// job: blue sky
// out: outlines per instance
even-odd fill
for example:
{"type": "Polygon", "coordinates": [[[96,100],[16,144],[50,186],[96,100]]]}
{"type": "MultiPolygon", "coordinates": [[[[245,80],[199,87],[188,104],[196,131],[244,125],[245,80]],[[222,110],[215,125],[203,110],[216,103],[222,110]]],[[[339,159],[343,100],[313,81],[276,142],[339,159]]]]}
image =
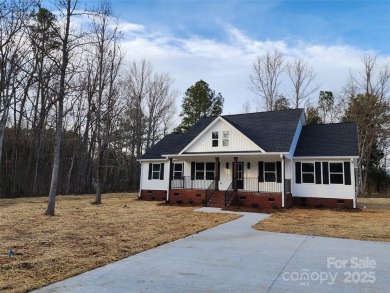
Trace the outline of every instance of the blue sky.
{"type": "MultiPolygon", "coordinates": [[[[242,113],[244,104],[251,104],[250,111],[262,110],[261,104],[256,96],[249,88],[249,77],[254,59],[267,51],[276,49],[283,53],[286,62],[302,56],[313,68],[316,73],[315,85],[320,87],[307,101],[311,104],[316,104],[320,90],[334,91],[335,95],[341,97],[343,88],[351,72],[357,75],[362,68],[361,56],[366,53],[377,55],[377,62],[379,66],[390,62],[390,0],[380,1],[361,1],[357,0],[341,1],[296,1],[292,0],[278,1],[250,1],[162,0],[158,1],[146,0],[133,1],[111,0],[114,13],[118,18],[121,30],[124,34],[122,45],[126,61],[125,68],[132,62],[145,58],[153,64],[155,71],[169,73],[175,81],[174,86],[180,93],[177,98],[177,108],[179,113],[184,91],[200,79],[206,80],[213,90],[222,94],[225,99],[224,114],[242,113]]],[[[285,75],[279,90],[284,96],[291,97],[292,89],[285,75]]],[[[92,0],[83,0],[79,8],[90,7],[99,2],[92,0]]],[[[177,116],[176,125],[181,121],[177,116]]]]}
{"type": "Polygon", "coordinates": [[[182,38],[186,38],[196,35],[223,41],[227,38],[221,24],[229,24],[243,31],[252,38],[266,40],[284,40],[292,43],[303,40],[307,42],[326,44],[347,44],[367,50],[372,49],[382,53],[390,53],[390,1],[362,1],[358,0],[340,1],[248,1],[226,1],[218,0],[210,1],[200,0],[196,1],[178,0],[153,1],[149,0],[139,1],[123,1],[113,0],[112,4],[115,12],[120,18],[147,26],[149,29],[162,30],[182,38]]]}

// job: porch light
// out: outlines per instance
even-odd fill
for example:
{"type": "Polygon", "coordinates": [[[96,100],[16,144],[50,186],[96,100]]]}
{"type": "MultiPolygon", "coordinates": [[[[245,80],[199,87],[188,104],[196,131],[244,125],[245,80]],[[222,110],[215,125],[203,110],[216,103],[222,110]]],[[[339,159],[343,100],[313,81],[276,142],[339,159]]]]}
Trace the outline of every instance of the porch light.
{"type": "Polygon", "coordinates": [[[229,169],[229,162],[226,162],[226,169],[229,169]]]}
{"type": "Polygon", "coordinates": [[[250,162],[247,162],[247,169],[250,169],[250,162]]]}

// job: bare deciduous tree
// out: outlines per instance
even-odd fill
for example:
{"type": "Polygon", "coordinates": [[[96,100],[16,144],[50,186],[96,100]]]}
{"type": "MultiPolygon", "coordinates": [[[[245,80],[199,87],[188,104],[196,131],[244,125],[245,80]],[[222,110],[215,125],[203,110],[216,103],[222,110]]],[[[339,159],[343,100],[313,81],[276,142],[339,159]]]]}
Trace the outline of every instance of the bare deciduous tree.
{"type": "Polygon", "coordinates": [[[301,106],[302,102],[304,102],[314,93],[319,89],[319,85],[313,85],[316,75],[314,72],[313,67],[306,62],[302,57],[298,57],[293,61],[287,63],[286,68],[287,73],[290,81],[291,81],[293,89],[293,94],[291,100],[293,102],[293,106],[297,109],[301,106]]]}
{"type": "Polygon", "coordinates": [[[58,10],[61,12],[63,20],[64,20],[63,27],[57,36],[60,38],[61,48],[60,59],[58,63],[59,73],[60,71],[58,84],[59,88],[57,95],[56,110],[56,139],[54,149],[54,156],[48,205],[45,215],[54,216],[55,212],[55,200],[57,192],[59,170],[60,164],[61,149],[63,129],[64,107],[67,92],[67,77],[68,73],[69,57],[71,50],[75,48],[74,39],[71,35],[71,22],[77,8],[78,0],[58,0],[57,5],[58,10]]]}
{"type": "Polygon", "coordinates": [[[279,97],[278,88],[281,82],[280,77],[285,68],[285,64],[284,59],[280,52],[276,50],[272,52],[267,51],[265,55],[257,57],[253,64],[252,71],[250,75],[250,80],[251,84],[250,88],[260,99],[259,104],[263,103],[264,108],[268,111],[272,111],[274,107],[275,100],[279,97]]]}

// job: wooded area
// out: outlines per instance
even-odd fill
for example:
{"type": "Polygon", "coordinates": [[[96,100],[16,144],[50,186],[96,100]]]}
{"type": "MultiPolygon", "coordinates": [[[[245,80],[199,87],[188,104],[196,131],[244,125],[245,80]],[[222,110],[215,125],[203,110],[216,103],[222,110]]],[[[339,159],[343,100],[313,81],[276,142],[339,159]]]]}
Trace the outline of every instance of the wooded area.
{"type": "MultiPolygon", "coordinates": [[[[136,160],[144,151],[152,146],[174,127],[172,121],[176,114],[175,101],[179,95],[173,87],[174,79],[167,73],[155,72],[151,63],[146,60],[138,60],[126,65],[121,47],[121,33],[108,1],[103,0],[94,7],[82,8],[78,0],[58,0],[53,3],[52,12],[33,1],[21,1],[3,0],[0,6],[0,197],[11,197],[49,195],[49,207],[47,213],[53,214],[56,193],[67,194],[96,193],[95,203],[101,203],[101,193],[137,190],[139,186],[139,164],[136,160]]],[[[359,129],[361,188],[379,190],[381,186],[387,186],[389,178],[385,171],[389,150],[390,114],[389,101],[390,79],[390,66],[378,64],[375,56],[365,55],[362,59],[362,71],[352,72],[344,88],[336,95],[329,91],[320,91],[317,102],[312,98],[321,89],[315,82],[316,75],[312,66],[301,56],[289,61],[278,51],[264,53],[254,61],[250,78],[251,89],[257,96],[257,104],[268,111],[302,107],[306,109],[307,123],[357,122],[359,129]],[[281,92],[280,87],[283,75],[286,83],[290,83],[291,92],[281,92]]],[[[222,113],[224,98],[209,88],[207,83],[201,80],[190,87],[184,95],[182,116],[184,120],[175,131],[183,131],[198,120],[200,115],[217,115],[222,113]],[[203,92],[206,98],[199,97],[203,92]]],[[[244,108],[244,112],[250,112],[248,103],[244,108]]]]}
{"type": "Polygon", "coordinates": [[[173,80],[168,73],[157,73],[150,62],[143,60],[124,65],[124,54],[120,46],[121,34],[111,10],[109,2],[103,1],[88,10],[82,10],[77,0],[60,0],[55,2],[55,13],[40,7],[32,1],[7,1],[0,2],[0,70],[0,197],[11,197],[45,195],[50,194],[50,199],[57,193],[64,194],[97,193],[96,202],[100,201],[101,192],[138,190],[139,170],[137,159],[145,149],[155,144],[171,127],[171,120],[175,111],[174,104],[177,92],[172,89],[173,80]]]}

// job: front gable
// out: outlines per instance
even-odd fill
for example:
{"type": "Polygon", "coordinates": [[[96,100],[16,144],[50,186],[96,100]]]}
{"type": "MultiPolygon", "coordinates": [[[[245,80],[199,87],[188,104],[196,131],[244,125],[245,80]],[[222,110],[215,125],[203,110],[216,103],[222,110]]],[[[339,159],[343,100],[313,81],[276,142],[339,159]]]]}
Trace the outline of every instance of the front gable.
{"type": "Polygon", "coordinates": [[[180,152],[181,154],[196,153],[219,152],[264,152],[264,150],[247,137],[228,122],[221,117],[218,117],[190,143],[180,152]],[[212,137],[214,132],[214,138],[212,137]],[[214,146],[212,145],[214,140],[214,146]]]}

